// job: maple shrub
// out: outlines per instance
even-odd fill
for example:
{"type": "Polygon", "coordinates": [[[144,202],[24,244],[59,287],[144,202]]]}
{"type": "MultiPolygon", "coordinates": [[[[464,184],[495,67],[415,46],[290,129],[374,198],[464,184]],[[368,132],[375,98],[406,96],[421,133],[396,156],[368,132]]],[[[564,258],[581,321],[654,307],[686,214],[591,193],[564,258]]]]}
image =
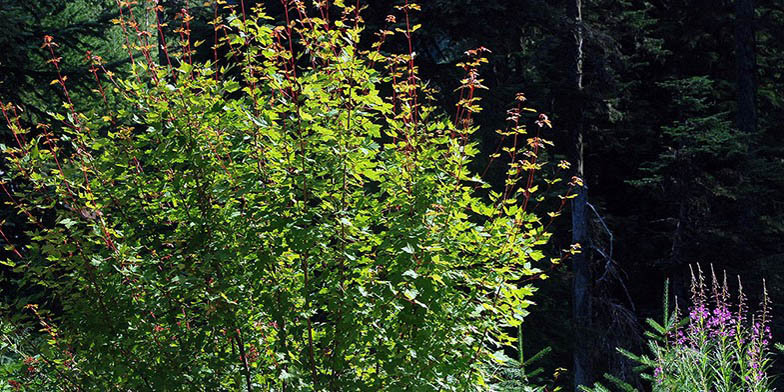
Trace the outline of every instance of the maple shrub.
{"type": "MultiPolygon", "coordinates": [[[[429,104],[428,92],[417,76],[412,53],[396,55],[382,51],[382,38],[368,50],[359,50],[363,25],[358,7],[332,3],[333,20],[299,2],[284,2],[287,21],[278,25],[261,11],[230,8],[212,25],[222,38],[213,50],[227,53],[226,67],[194,60],[187,10],[178,18],[180,39],[159,55],[155,49],[155,23],[144,30],[127,8],[119,22],[128,36],[127,47],[140,53],[126,78],[105,71],[99,57],[89,56],[97,100],[117,99],[102,112],[79,112],[68,98],[58,123],[25,127],[12,104],[3,103],[3,111],[18,145],[2,147],[8,169],[2,180],[12,207],[29,220],[29,245],[6,247],[15,257],[3,262],[20,277],[15,284],[47,293],[33,303],[14,303],[41,331],[5,326],[5,333],[29,333],[28,339],[5,339],[3,348],[20,362],[0,368],[12,387],[38,391],[53,390],[254,390],[279,391],[484,390],[492,382],[488,362],[505,358],[499,351],[516,344],[511,332],[522,323],[535,288],[530,284],[545,274],[543,248],[550,236],[548,228],[580,180],[563,185],[563,197],[532,213],[543,200],[544,173],[564,172],[567,163],[548,164],[544,150],[549,143],[538,135],[550,129],[547,117],[523,106],[522,94],[509,114],[510,128],[501,132],[503,145],[491,159],[494,170],[506,170],[506,182],[495,190],[469,168],[477,150],[471,117],[480,110],[475,92],[483,87],[477,73],[484,49],[468,51],[455,119],[429,104]]],[[[398,6],[400,22],[389,16],[390,27],[378,36],[399,35],[411,40],[409,14],[417,5],[398,6]]],[[[44,45],[57,69],[56,42],[49,36],[44,45]]],[[[67,79],[61,75],[56,81],[68,97],[67,79]]],[[[561,252],[561,258],[576,251],[576,246],[561,252]]]]}

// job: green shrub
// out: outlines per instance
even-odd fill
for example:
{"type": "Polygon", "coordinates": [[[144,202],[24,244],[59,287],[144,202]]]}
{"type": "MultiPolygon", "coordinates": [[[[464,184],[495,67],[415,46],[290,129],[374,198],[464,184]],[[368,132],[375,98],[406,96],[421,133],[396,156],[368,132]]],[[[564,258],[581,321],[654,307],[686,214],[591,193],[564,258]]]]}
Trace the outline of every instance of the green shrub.
{"type": "MultiPolygon", "coordinates": [[[[471,139],[471,116],[480,109],[474,91],[483,88],[477,74],[483,50],[470,51],[455,122],[428,105],[427,91],[418,80],[412,54],[387,56],[377,44],[368,51],[359,50],[362,22],[357,8],[334,1],[340,19],[309,18],[298,1],[288,10],[299,17],[277,27],[259,9],[254,17],[234,9],[230,17],[215,24],[233,67],[190,61],[194,47],[187,28],[191,17],[183,14],[180,46],[164,53],[173,67],[155,62],[154,33],[129,34],[129,42],[144,55],[126,79],[101,71],[100,58],[91,57],[101,95],[113,91],[124,103],[103,113],[78,113],[68,101],[60,123],[23,127],[10,104],[2,105],[19,145],[2,147],[9,171],[3,179],[13,196],[12,206],[28,217],[30,245],[11,249],[19,258],[4,262],[22,277],[16,284],[47,293],[38,305],[22,303],[47,338],[38,346],[33,339],[17,350],[35,369],[17,371],[8,378],[27,390],[280,390],[285,391],[456,390],[485,389],[486,363],[493,360],[493,352],[516,341],[506,331],[521,324],[534,290],[531,280],[546,277],[540,269],[549,226],[569,195],[544,220],[530,211],[542,198],[533,179],[546,163],[544,149],[548,143],[538,135],[550,126],[545,116],[523,107],[522,95],[509,115],[513,125],[505,132],[508,178],[503,189],[492,189],[468,166],[478,151],[471,139]]],[[[56,45],[50,36],[44,44],[57,67],[56,45]]],[[[418,7],[412,4],[398,7],[403,17],[418,7]]],[[[122,24],[130,32],[134,22],[126,11],[122,24]]],[[[61,76],[55,81],[67,92],[67,81],[61,76]]],[[[408,40],[415,25],[401,30],[408,40]]]]}

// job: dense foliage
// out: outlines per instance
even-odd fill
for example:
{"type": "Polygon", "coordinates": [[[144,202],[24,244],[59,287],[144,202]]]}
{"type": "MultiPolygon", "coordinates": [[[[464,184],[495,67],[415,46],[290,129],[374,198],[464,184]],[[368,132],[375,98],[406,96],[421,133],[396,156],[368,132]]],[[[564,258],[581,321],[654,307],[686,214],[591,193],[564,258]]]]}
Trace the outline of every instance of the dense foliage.
{"type": "MultiPolygon", "coordinates": [[[[9,248],[16,257],[3,263],[19,274],[18,286],[46,292],[42,303],[16,301],[47,335],[35,340],[33,331],[3,325],[10,337],[2,344],[11,359],[1,368],[9,385],[34,391],[66,389],[73,390],[456,390],[483,389],[490,380],[488,363],[502,358],[503,348],[515,346],[509,328],[520,326],[534,290],[529,281],[544,278],[541,246],[551,237],[547,229],[570,196],[565,194],[548,215],[531,212],[544,201],[534,180],[547,166],[545,133],[551,127],[547,116],[525,107],[523,95],[511,111],[504,152],[510,162],[504,187],[494,190],[468,167],[476,152],[471,117],[480,110],[475,92],[483,88],[477,72],[484,49],[468,51],[458,115],[454,121],[427,105],[427,90],[419,83],[412,55],[387,55],[358,47],[363,26],[359,9],[336,1],[339,19],[308,17],[306,9],[295,7],[297,17],[277,26],[260,8],[251,13],[234,8],[222,23],[231,69],[193,61],[187,10],[181,14],[181,38],[164,50],[165,63],[159,64],[145,33],[135,35],[144,60],[132,62],[132,73],[124,79],[104,69],[100,57],[90,58],[97,85],[95,99],[105,100],[107,90],[120,97],[121,104],[81,113],[70,100],[68,81],[60,72],[57,42],[49,36],[43,41],[65,95],[64,112],[52,114],[58,123],[24,127],[11,103],[2,107],[17,146],[3,146],[10,204],[28,219],[30,245],[9,248]],[[380,89],[392,92],[385,100],[380,89]]],[[[404,18],[418,6],[412,4],[399,8],[404,18]]],[[[131,15],[121,25],[139,28],[131,15]]],[[[408,38],[417,26],[402,31],[408,38]]]]}

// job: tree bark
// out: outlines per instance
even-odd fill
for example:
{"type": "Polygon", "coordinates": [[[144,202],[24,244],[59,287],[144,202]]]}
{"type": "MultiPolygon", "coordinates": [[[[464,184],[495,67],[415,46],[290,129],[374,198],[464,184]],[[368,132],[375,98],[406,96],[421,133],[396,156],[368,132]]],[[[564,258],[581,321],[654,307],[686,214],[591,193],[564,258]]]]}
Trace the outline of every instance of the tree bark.
{"type": "Polygon", "coordinates": [[[756,75],[757,69],[755,49],[754,20],[754,0],[736,0],[735,5],[736,16],[735,25],[736,56],[737,68],[737,126],[740,131],[753,134],[757,128],[756,97],[757,80],[756,75]]]}
{"type": "Polygon", "coordinates": [[[581,253],[572,256],[573,272],[572,300],[575,341],[573,358],[574,362],[574,386],[576,392],[580,385],[590,385],[592,378],[590,329],[591,325],[591,290],[592,280],[590,266],[590,248],[588,232],[587,187],[584,174],[584,118],[583,53],[583,33],[582,0],[570,0],[567,12],[573,24],[572,34],[573,38],[571,74],[571,92],[576,100],[571,108],[572,112],[569,126],[572,143],[571,159],[576,168],[576,175],[583,180],[583,185],[577,188],[576,195],[572,202],[572,242],[580,244],[582,248],[581,253]]]}

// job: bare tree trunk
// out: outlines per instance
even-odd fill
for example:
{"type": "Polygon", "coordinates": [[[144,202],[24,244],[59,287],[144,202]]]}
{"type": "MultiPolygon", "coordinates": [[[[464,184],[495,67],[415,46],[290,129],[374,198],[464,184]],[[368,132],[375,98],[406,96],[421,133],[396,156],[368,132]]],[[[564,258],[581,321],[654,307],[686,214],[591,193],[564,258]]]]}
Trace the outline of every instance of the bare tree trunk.
{"type": "Polygon", "coordinates": [[[754,0],[736,0],[735,4],[736,10],[735,32],[737,73],[737,103],[738,107],[737,120],[737,125],[740,130],[747,133],[755,133],[757,126],[756,99],[756,76],[757,68],[755,50],[754,21],[754,0]]]}
{"type": "MultiPolygon", "coordinates": [[[[735,9],[736,13],[735,28],[737,79],[737,126],[740,132],[747,135],[752,135],[756,133],[758,124],[756,101],[757,87],[757,67],[755,50],[755,9],[754,0],[735,0],[735,9]]],[[[754,227],[758,216],[757,204],[752,194],[746,194],[741,200],[738,227],[754,227]]],[[[753,142],[748,144],[749,148],[746,157],[746,165],[750,165],[754,158],[753,142]]],[[[744,169],[748,173],[748,166],[744,169]]]]}
{"type": "MultiPolygon", "coordinates": [[[[573,256],[573,269],[574,277],[572,291],[573,318],[575,335],[574,360],[574,373],[575,391],[581,385],[589,385],[592,380],[591,351],[591,290],[592,280],[590,266],[590,248],[588,232],[587,186],[585,184],[577,189],[577,195],[572,204],[572,242],[582,245],[582,252],[573,256]]],[[[573,38],[572,91],[577,100],[572,108],[570,131],[572,142],[572,161],[576,166],[576,175],[585,181],[584,170],[584,135],[583,112],[584,108],[583,65],[583,38],[582,0],[570,0],[568,7],[568,15],[573,24],[573,38]]]]}
{"type": "Polygon", "coordinates": [[[590,385],[592,377],[591,355],[593,342],[590,331],[592,320],[592,309],[591,292],[592,280],[590,268],[590,246],[588,237],[587,212],[587,194],[585,185],[578,190],[577,196],[572,203],[572,220],[573,242],[578,243],[583,247],[582,252],[573,256],[573,269],[574,277],[572,291],[573,302],[574,328],[576,341],[574,352],[574,365],[575,391],[579,385],[590,385]]]}

